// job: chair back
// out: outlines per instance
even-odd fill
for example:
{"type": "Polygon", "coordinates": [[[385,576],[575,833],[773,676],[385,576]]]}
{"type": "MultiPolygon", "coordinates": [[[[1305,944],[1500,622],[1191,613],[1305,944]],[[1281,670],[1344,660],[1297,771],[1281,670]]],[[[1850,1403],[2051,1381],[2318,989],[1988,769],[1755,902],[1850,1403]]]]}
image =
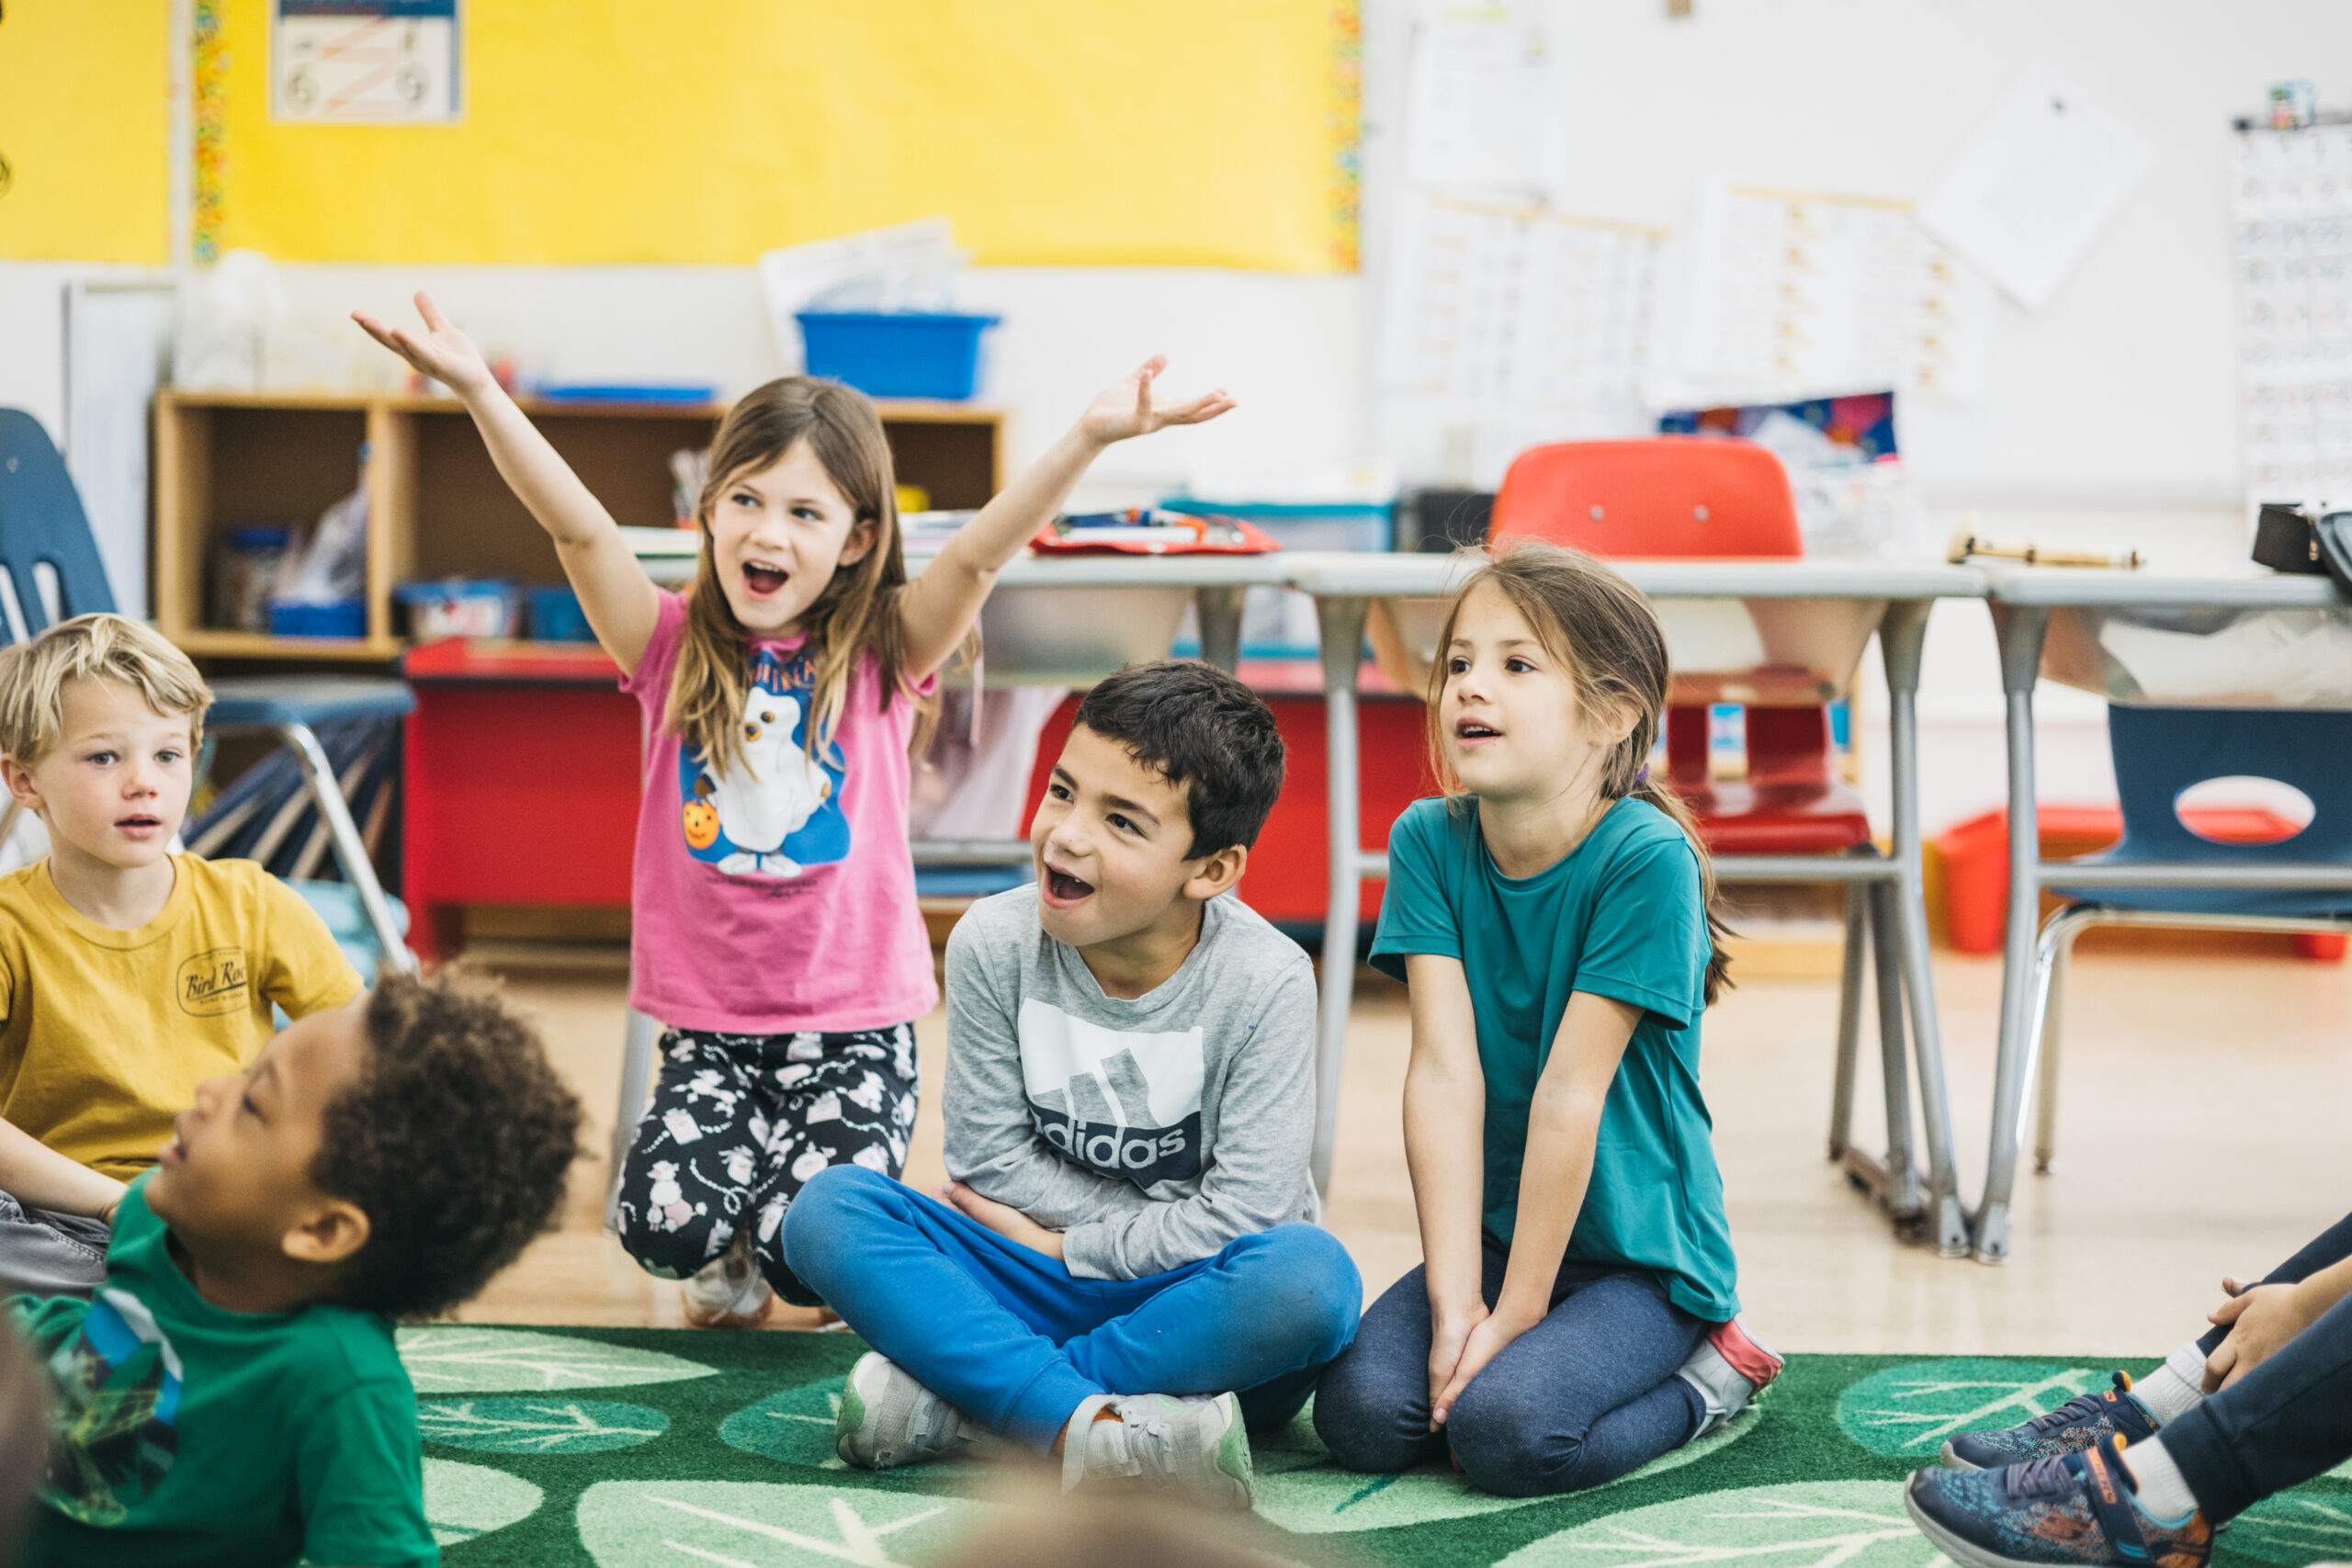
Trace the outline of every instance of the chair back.
{"type": "MultiPolygon", "coordinates": [[[[46,629],[51,618],[40,590],[37,568],[46,564],[55,574],[58,597],[64,617],[117,608],[96,544],[69,471],[40,423],[22,409],[0,408],[0,570],[10,581],[28,637],[46,629]]],[[[0,643],[10,639],[10,628],[0,623],[0,643]]]]}
{"type": "Polygon", "coordinates": [[[1541,539],[1611,558],[1789,558],[1804,554],[1793,499],[1783,467],[1770,452],[1748,441],[1708,436],[1665,435],[1643,439],[1559,443],[1531,448],[1513,460],[1498,494],[1488,531],[1489,543],[1510,536],[1541,539]]]}
{"type": "Polygon", "coordinates": [[[2183,708],[2112,705],[2109,711],[2109,741],[2123,820],[2123,837],[2105,859],[2256,863],[2266,861],[2352,864],[2352,712],[2274,708],[2183,708]],[[2190,831],[2180,820],[2177,804],[2185,791],[2210,779],[2236,776],[2266,778],[2291,785],[2311,799],[2314,816],[2301,832],[2271,843],[2219,842],[2190,831]]]}
{"type": "MultiPolygon", "coordinates": [[[[1787,558],[1804,554],[1793,499],[1783,468],[1770,452],[1748,441],[1708,436],[1668,435],[1643,439],[1560,443],[1531,448],[1514,460],[1497,496],[1488,539],[1536,538],[1617,558],[1787,558]]],[[[1821,707],[1772,708],[1750,706],[1746,714],[1748,779],[1755,784],[1821,784],[1828,779],[1828,728],[1821,707]]],[[[1687,795],[1708,787],[1707,709],[1678,705],[1666,715],[1669,778],[1687,795]]]]}

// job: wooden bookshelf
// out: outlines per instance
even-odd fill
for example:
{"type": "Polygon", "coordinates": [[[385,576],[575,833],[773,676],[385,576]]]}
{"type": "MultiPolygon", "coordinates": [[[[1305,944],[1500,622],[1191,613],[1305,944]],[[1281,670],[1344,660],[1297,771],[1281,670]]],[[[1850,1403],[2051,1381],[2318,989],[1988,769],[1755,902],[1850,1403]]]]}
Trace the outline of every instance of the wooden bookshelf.
{"type": "MultiPolygon", "coordinates": [[[[289,395],[165,390],[156,398],[153,599],[159,628],[191,655],[211,659],[385,662],[404,649],[391,592],[401,582],[456,576],[506,579],[526,586],[564,581],[551,543],[501,479],[462,405],[448,398],[405,395],[289,395]],[[366,635],[356,638],[289,638],[228,628],[211,621],[208,601],[214,550],[230,528],[310,524],[356,484],[362,442],[370,447],[366,635]]],[[[670,453],[709,445],[724,406],[525,400],[524,409],[623,525],[664,526],[673,523],[670,453]]],[[[883,400],[879,406],[900,484],[923,487],[936,508],[982,506],[1003,484],[1005,418],[1001,411],[956,403],[883,400]]]]}

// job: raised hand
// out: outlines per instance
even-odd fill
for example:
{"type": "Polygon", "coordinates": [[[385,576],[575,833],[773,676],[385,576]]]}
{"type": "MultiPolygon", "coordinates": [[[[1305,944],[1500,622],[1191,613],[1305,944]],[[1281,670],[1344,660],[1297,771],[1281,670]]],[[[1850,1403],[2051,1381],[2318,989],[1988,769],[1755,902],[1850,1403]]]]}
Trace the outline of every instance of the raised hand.
{"type": "Polygon", "coordinates": [[[1157,404],[1153,397],[1153,382],[1167,364],[1164,356],[1156,355],[1135,371],[1098,395],[1080,420],[1080,429],[1090,438],[1103,445],[1149,434],[1170,425],[1202,423],[1236,407],[1233,398],[1221,389],[1181,403],[1157,404]]]}
{"type": "Polygon", "coordinates": [[[413,299],[427,333],[422,338],[404,329],[389,324],[363,311],[354,311],[351,318],[377,342],[400,355],[415,370],[446,385],[462,398],[495,384],[486,361],[469,339],[447,320],[425,292],[419,290],[413,299]]]}

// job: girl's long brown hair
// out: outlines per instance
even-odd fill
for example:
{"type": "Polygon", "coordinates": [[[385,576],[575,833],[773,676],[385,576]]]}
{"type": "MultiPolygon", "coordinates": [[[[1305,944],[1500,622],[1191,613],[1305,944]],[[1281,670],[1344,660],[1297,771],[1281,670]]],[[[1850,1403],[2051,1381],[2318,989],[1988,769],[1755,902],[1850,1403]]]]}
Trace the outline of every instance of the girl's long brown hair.
{"type": "Polygon", "coordinates": [[[1663,721],[1671,678],[1664,632],[1649,602],[1626,581],[1591,556],[1556,545],[1532,541],[1518,543],[1476,571],[1455,596],[1441,632],[1427,694],[1428,742],[1433,772],[1449,796],[1464,793],[1444,745],[1442,706],[1450,647],[1462,605],[1472,589],[1489,583],[1506,596],[1571,677],[1580,708],[1596,716],[1633,710],[1636,723],[1603,759],[1598,794],[1610,802],[1631,795],[1661,810],[1683,830],[1697,860],[1711,951],[1704,976],[1704,1001],[1711,1006],[1727,984],[1727,936],[1713,865],[1690,813],[1667,782],[1651,774],[1646,766],[1663,721]]]}
{"type": "Polygon", "coordinates": [[[905,652],[899,602],[907,581],[897,509],[893,462],[877,410],[865,395],[839,383],[800,376],[774,380],[743,396],[726,415],[716,435],[696,515],[704,539],[688,600],[685,633],[666,700],[666,722],[718,773],[742,761],[741,714],[748,693],[749,634],[735,617],[719,585],[710,524],[718,498],[744,476],[771,467],[803,440],[873,539],[861,559],[837,570],[798,621],[815,667],[805,751],[813,760],[824,755],[842,714],[850,678],[860,658],[870,649],[878,660],[882,706],[902,696],[919,705],[913,751],[927,740],[934,705],[902,691],[905,652]]]}

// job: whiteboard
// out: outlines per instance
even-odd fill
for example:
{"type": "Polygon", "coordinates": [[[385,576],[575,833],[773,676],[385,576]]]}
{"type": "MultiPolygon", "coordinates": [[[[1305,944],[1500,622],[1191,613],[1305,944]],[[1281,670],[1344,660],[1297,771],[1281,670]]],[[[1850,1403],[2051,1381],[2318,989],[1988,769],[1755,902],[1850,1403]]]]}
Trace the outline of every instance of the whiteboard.
{"type": "MultiPolygon", "coordinates": [[[[1978,400],[1907,403],[1900,412],[1905,456],[1933,505],[2239,510],[2238,332],[2228,200],[2233,117],[2263,113],[2268,83],[2285,75],[2312,78],[2322,108],[2352,108],[2352,7],[2324,0],[2265,0],[2228,6],[2178,0],[1698,0],[1692,18],[1669,19],[1660,0],[1556,0],[1554,62],[1568,122],[1557,200],[1567,211],[1688,230],[1707,181],[1917,200],[2001,104],[2031,58],[2044,59],[2155,148],[2156,161],[2041,310],[1995,299],[1978,400]]],[[[1369,0],[1366,12],[1365,196],[1368,271],[1379,268],[1405,177],[1407,0],[1369,0]]],[[[1446,474],[1445,432],[1425,406],[1402,405],[1377,415],[1372,444],[1410,475],[1446,474]]]]}
{"type": "Polygon", "coordinates": [[[150,409],[165,370],[174,319],[175,295],[168,282],[81,280],[64,286],[64,408],[63,453],[84,504],[120,613],[142,619],[148,617],[150,453],[150,409]]]}

